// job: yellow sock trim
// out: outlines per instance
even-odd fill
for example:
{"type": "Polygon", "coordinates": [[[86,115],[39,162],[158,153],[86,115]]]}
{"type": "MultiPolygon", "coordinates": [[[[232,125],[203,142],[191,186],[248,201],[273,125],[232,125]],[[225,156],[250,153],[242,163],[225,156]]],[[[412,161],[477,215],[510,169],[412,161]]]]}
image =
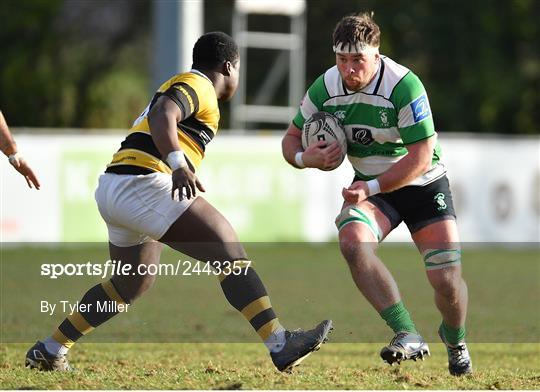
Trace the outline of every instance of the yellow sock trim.
{"type": "Polygon", "coordinates": [[[278,318],[274,318],[276,319],[271,320],[265,324],[260,328],[257,330],[257,334],[260,336],[263,341],[267,340],[274,331],[278,329],[281,325],[279,322],[278,318]]]}
{"type": "Polygon", "coordinates": [[[66,337],[59,329],[55,329],[57,330],[52,334],[52,338],[64,346],[69,349],[73,346],[75,342],[66,337]]]}
{"type": "Polygon", "coordinates": [[[124,300],[122,298],[117,291],[110,280],[109,281],[102,283],[102,286],[107,295],[113,300],[120,304],[125,304],[124,300]]]}
{"type": "Polygon", "coordinates": [[[222,272],[222,274],[221,272],[218,276],[219,281],[222,282],[224,281],[222,280],[225,280],[229,275],[222,272]]]}
{"type": "Polygon", "coordinates": [[[240,311],[248,321],[254,317],[261,312],[269,308],[271,308],[271,304],[270,299],[267,295],[257,299],[253,301],[240,311]]]}
{"type": "Polygon", "coordinates": [[[81,314],[80,312],[74,312],[73,314],[67,317],[67,318],[79,332],[83,335],[87,334],[88,333],[94,329],[86,320],[81,314]]]}

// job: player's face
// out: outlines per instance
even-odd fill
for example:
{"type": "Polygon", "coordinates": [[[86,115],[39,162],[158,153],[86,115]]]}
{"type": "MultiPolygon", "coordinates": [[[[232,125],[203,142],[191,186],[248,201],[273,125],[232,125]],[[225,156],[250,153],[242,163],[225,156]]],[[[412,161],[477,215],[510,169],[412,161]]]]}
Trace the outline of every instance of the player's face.
{"type": "Polygon", "coordinates": [[[336,53],[336,63],[341,76],[347,88],[353,91],[358,91],[365,87],[371,81],[378,69],[379,55],[378,53],[360,54],[348,54],[336,53]]]}
{"type": "Polygon", "coordinates": [[[230,63],[230,67],[228,68],[229,72],[229,76],[227,77],[226,86],[226,90],[221,99],[222,101],[226,101],[230,100],[235,93],[238,87],[239,81],[240,60],[239,59],[234,63],[230,63]]]}

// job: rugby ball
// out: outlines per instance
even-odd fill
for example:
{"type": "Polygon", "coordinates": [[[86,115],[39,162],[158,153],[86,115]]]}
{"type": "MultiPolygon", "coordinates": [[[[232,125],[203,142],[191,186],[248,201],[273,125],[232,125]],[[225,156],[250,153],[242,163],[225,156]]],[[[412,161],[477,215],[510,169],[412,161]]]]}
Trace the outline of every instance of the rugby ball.
{"type": "Polygon", "coordinates": [[[304,123],[302,131],[302,145],[304,150],[311,145],[320,141],[324,141],[328,144],[337,141],[341,148],[342,154],[341,158],[335,167],[330,168],[325,170],[334,170],[342,163],[346,156],[347,152],[347,141],[345,131],[339,119],[330,113],[324,112],[316,112],[309,118],[304,123]]]}

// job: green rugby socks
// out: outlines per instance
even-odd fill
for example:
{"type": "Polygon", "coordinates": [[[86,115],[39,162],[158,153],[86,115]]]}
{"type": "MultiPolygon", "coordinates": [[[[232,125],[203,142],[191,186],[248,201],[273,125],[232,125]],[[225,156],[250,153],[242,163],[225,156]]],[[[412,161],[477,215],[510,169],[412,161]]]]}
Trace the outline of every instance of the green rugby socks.
{"type": "Polygon", "coordinates": [[[385,320],[388,326],[396,333],[405,331],[406,332],[410,332],[415,334],[419,334],[418,333],[409,313],[401,301],[385,309],[380,313],[381,317],[385,320]]]}
{"type": "Polygon", "coordinates": [[[454,346],[457,345],[465,340],[465,336],[466,332],[465,326],[463,326],[456,328],[451,327],[447,326],[443,321],[440,326],[440,330],[445,339],[449,344],[454,346]]]}

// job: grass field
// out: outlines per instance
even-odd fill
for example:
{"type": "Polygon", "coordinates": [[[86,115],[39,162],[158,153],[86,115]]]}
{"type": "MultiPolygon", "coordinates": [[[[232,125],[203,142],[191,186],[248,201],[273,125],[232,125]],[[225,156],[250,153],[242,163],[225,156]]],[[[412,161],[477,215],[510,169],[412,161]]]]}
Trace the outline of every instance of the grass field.
{"type": "MultiPolygon", "coordinates": [[[[332,318],[335,325],[332,341],[311,357],[292,375],[284,375],[275,371],[265,350],[243,318],[225,302],[215,276],[161,276],[152,290],[137,302],[128,313],[115,318],[87,337],[71,351],[70,360],[79,372],[71,374],[43,374],[23,368],[24,354],[31,343],[49,334],[64,317],[61,311],[50,315],[40,312],[40,301],[78,300],[86,289],[101,280],[97,277],[63,277],[53,280],[40,275],[41,263],[70,263],[103,262],[109,258],[104,244],[72,244],[59,246],[15,248],[4,247],[1,252],[1,341],[0,388],[13,389],[361,389],[540,389],[540,312],[540,262],[537,250],[510,249],[489,247],[467,249],[463,252],[464,274],[469,286],[470,302],[467,329],[475,370],[474,376],[457,379],[448,375],[445,350],[435,335],[440,318],[433,304],[431,287],[425,278],[421,259],[413,248],[386,246],[379,252],[397,279],[405,302],[422,334],[430,342],[432,357],[424,362],[408,363],[391,368],[378,358],[380,347],[392,337],[380,318],[357,292],[335,244],[247,244],[248,251],[271,296],[273,305],[284,325],[290,328],[309,328],[322,319],[332,318]]],[[[180,256],[166,250],[161,263],[176,262],[180,256]]]]}
{"type": "Polygon", "coordinates": [[[0,377],[2,389],[536,389],[540,389],[539,354],[540,345],[510,344],[471,344],[475,373],[470,377],[456,378],[449,375],[446,368],[446,355],[442,344],[431,345],[432,356],[424,362],[414,362],[392,367],[382,363],[378,357],[379,344],[327,344],[318,352],[309,357],[293,374],[281,374],[274,369],[262,345],[246,344],[201,343],[197,344],[80,344],[71,352],[72,363],[79,370],[72,374],[55,374],[33,371],[23,368],[23,357],[29,345],[17,344],[3,345],[0,377]]]}

